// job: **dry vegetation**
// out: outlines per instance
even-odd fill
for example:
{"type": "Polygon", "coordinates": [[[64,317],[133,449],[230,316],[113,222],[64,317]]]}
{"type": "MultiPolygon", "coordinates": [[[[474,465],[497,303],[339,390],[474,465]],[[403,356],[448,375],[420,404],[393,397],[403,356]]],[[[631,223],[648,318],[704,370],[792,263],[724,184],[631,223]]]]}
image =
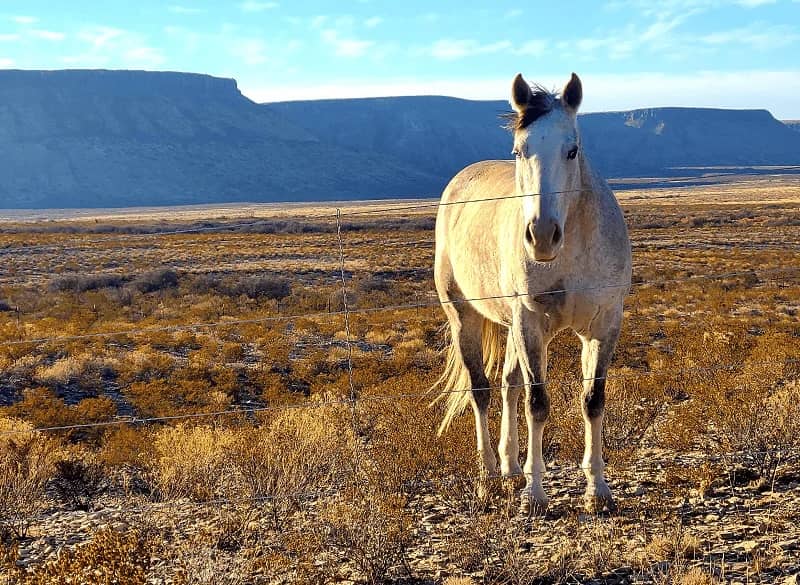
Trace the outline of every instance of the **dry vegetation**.
{"type": "Polygon", "coordinates": [[[758,204],[675,203],[650,191],[622,196],[634,243],[635,286],[628,300],[624,333],[611,374],[605,440],[610,480],[621,502],[613,517],[580,514],[582,423],[577,406],[579,344],[565,334],[550,351],[551,420],[546,437],[551,508],[544,518],[517,518],[512,486],[499,481],[488,500],[477,497],[472,419],[464,416],[442,439],[434,435],[440,415],[423,394],[439,373],[442,316],[432,295],[432,209],[345,216],[344,235],[352,357],[351,381],[335,229],[328,209],[267,210],[273,217],[187,219],[176,225],[154,217],[0,224],[0,583],[374,583],[523,584],[568,582],[657,583],[779,582],[800,569],[800,456],[800,263],[799,187],[787,183],[771,203],[762,184],[758,204]],[[32,428],[88,424],[97,425],[33,433],[32,428]],[[212,228],[200,233],[158,234],[198,227],[212,228]]]}

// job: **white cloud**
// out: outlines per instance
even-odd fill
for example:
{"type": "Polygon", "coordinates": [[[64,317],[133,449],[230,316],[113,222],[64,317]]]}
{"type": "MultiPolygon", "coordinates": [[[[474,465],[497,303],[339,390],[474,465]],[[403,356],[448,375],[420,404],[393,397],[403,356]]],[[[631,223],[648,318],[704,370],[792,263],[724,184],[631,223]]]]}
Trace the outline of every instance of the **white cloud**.
{"type": "Polygon", "coordinates": [[[78,34],[79,39],[92,45],[93,49],[101,49],[111,43],[127,34],[125,30],[109,27],[101,26],[82,30],[78,34]]]}
{"type": "Polygon", "coordinates": [[[164,64],[167,60],[161,49],[151,46],[144,36],[136,32],[104,26],[96,26],[79,30],[76,36],[86,47],[82,52],[60,56],[60,61],[70,66],[89,67],[119,66],[148,69],[157,68],[164,64]]]}
{"type": "Polygon", "coordinates": [[[738,0],[736,3],[743,7],[752,8],[776,3],[777,0],[738,0]]]}
{"type": "Polygon", "coordinates": [[[13,59],[9,58],[0,58],[0,68],[9,68],[14,66],[15,65],[15,61],[13,59]]]}
{"type": "Polygon", "coordinates": [[[29,25],[37,23],[39,20],[37,17],[22,15],[12,17],[12,19],[15,23],[23,25],[29,25]]]}
{"type": "Polygon", "coordinates": [[[339,32],[333,29],[324,29],[321,34],[321,38],[324,43],[332,48],[336,56],[351,58],[362,57],[374,45],[374,41],[362,40],[354,38],[345,38],[341,37],[339,32]]]}
{"type": "Polygon", "coordinates": [[[310,26],[314,29],[318,29],[325,25],[329,18],[325,15],[317,15],[312,17],[310,22],[310,26]]]}
{"type": "Polygon", "coordinates": [[[449,39],[440,39],[427,48],[423,52],[437,59],[444,60],[453,60],[485,54],[489,54],[512,49],[512,44],[508,41],[500,41],[486,44],[482,44],[477,41],[470,39],[459,40],[449,39]]]}
{"type": "Polygon", "coordinates": [[[161,65],[167,60],[158,48],[146,46],[140,46],[128,49],[123,55],[123,60],[126,65],[134,67],[151,68],[161,65]]]}
{"type": "Polygon", "coordinates": [[[168,11],[176,14],[189,15],[193,15],[205,13],[207,11],[202,8],[183,6],[185,5],[171,5],[168,7],[168,11]]]}
{"type": "Polygon", "coordinates": [[[374,17],[369,18],[364,21],[364,25],[368,28],[374,28],[379,25],[384,21],[384,19],[378,16],[374,16],[374,17]]]}
{"type": "Polygon", "coordinates": [[[34,37],[42,40],[53,41],[55,42],[64,40],[66,37],[65,33],[54,31],[44,30],[40,30],[31,30],[29,34],[34,37]]]}
{"type": "Polygon", "coordinates": [[[248,65],[258,65],[268,61],[266,44],[260,39],[254,38],[240,38],[232,41],[228,49],[229,52],[232,56],[248,65]]]}
{"type": "Polygon", "coordinates": [[[271,1],[264,1],[248,0],[241,3],[240,8],[242,11],[251,13],[256,12],[260,12],[275,9],[279,7],[279,3],[271,1]]]}
{"type": "Polygon", "coordinates": [[[737,46],[747,46],[755,50],[772,50],[790,45],[800,40],[800,35],[795,28],[784,25],[765,26],[757,24],[744,27],[714,32],[700,37],[700,41],[707,45],[716,46],[733,44],[737,46]]]}
{"type": "Polygon", "coordinates": [[[19,34],[15,33],[4,33],[0,34],[0,42],[11,42],[19,40],[21,38],[19,34]]]}
{"type": "MultiPolygon", "coordinates": [[[[741,108],[766,108],[779,118],[800,118],[800,109],[795,96],[800,95],[800,70],[794,71],[738,71],[718,72],[710,71],[688,74],[639,73],[622,75],[582,75],[584,94],[583,111],[604,111],[665,106],[741,108]]],[[[312,95],[314,99],[424,95],[446,95],[470,99],[486,99],[507,100],[513,71],[505,77],[441,80],[400,79],[378,83],[357,79],[343,80],[339,83],[306,85],[264,86],[241,79],[239,84],[244,94],[258,102],[266,102],[305,99],[312,95]]],[[[561,87],[567,80],[566,76],[529,79],[548,87],[561,87]]]]}
{"type": "Polygon", "coordinates": [[[512,52],[517,55],[524,56],[540,56],[544,54],[547,48],[548,44],[546,41],[536,39],[527,41],[522,44],[513,48],[512,52]]]}

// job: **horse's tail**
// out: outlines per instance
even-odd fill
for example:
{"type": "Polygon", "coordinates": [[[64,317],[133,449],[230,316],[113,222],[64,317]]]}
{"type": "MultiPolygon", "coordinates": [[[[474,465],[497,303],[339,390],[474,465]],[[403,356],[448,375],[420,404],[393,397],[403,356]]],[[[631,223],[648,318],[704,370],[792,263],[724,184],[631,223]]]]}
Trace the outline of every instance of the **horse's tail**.
{"type": "MultiPolygon", "coordinates": [[[[446,360],[444,372],[434,385],[433,389],[440,388],[440,393],[432,404],[444,399],[446,404],[444,416],[438,430],[439,435],[446,431],[455,417],[461,414],[470,402],[470,377],[457,348],[450,338],[446,351],[446,360]]],[[[500,326],[485,318],[482,325],[482,350],[485,372],[489,379],[495,377],[499,369],[502,340],[500,333],[500,326]]]]}

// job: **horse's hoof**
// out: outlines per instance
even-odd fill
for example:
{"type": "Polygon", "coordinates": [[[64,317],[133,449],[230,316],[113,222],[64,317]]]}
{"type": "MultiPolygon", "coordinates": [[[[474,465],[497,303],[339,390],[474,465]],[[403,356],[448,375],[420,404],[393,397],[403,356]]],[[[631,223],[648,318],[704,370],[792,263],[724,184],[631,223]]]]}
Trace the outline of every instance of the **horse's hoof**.
{"type": "Polygon", "coordinates": [[[539,499],[538,500],[529,496],[524,495],[521,499],[519,512],[522,517],[537,517],[545,515],[549,506],[549,502],[547,498],[539,499]]]}
{"type": "Polygon", "coordinates": [[[584,508],[587,513],[591,514],[612,513],[617,510],[616,504],[611,494],[604,495],[594,494],[586,494],[584,497],[584,508]]]}

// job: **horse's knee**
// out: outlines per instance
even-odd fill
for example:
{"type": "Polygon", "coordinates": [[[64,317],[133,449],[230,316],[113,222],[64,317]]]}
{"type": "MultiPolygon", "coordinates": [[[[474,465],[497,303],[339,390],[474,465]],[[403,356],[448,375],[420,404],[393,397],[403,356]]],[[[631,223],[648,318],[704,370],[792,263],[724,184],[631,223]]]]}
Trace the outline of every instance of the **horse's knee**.
{"type": "Polygon", "coordinates": [[[528,407],[534,421],[539,423],[543,423],[548,419],[550,411],[550,400],[543,384],[534,384],[530,389],[528,393],[528,407]]]}
{"type": "Polygon", "coordinates": [[[490,391],[487,386],[487,388],[480,388],[472,390],[472,398],[476,406],[480,412],[485,412],[488,410],[490,399],[490,391]]]}
{"type": "Polygon", "coordinates": [[[584,391],[582,395],[582,410],[589,419],[595,419],[603,414],[605,402],[605,379],[595,379],[584,391]]]}

